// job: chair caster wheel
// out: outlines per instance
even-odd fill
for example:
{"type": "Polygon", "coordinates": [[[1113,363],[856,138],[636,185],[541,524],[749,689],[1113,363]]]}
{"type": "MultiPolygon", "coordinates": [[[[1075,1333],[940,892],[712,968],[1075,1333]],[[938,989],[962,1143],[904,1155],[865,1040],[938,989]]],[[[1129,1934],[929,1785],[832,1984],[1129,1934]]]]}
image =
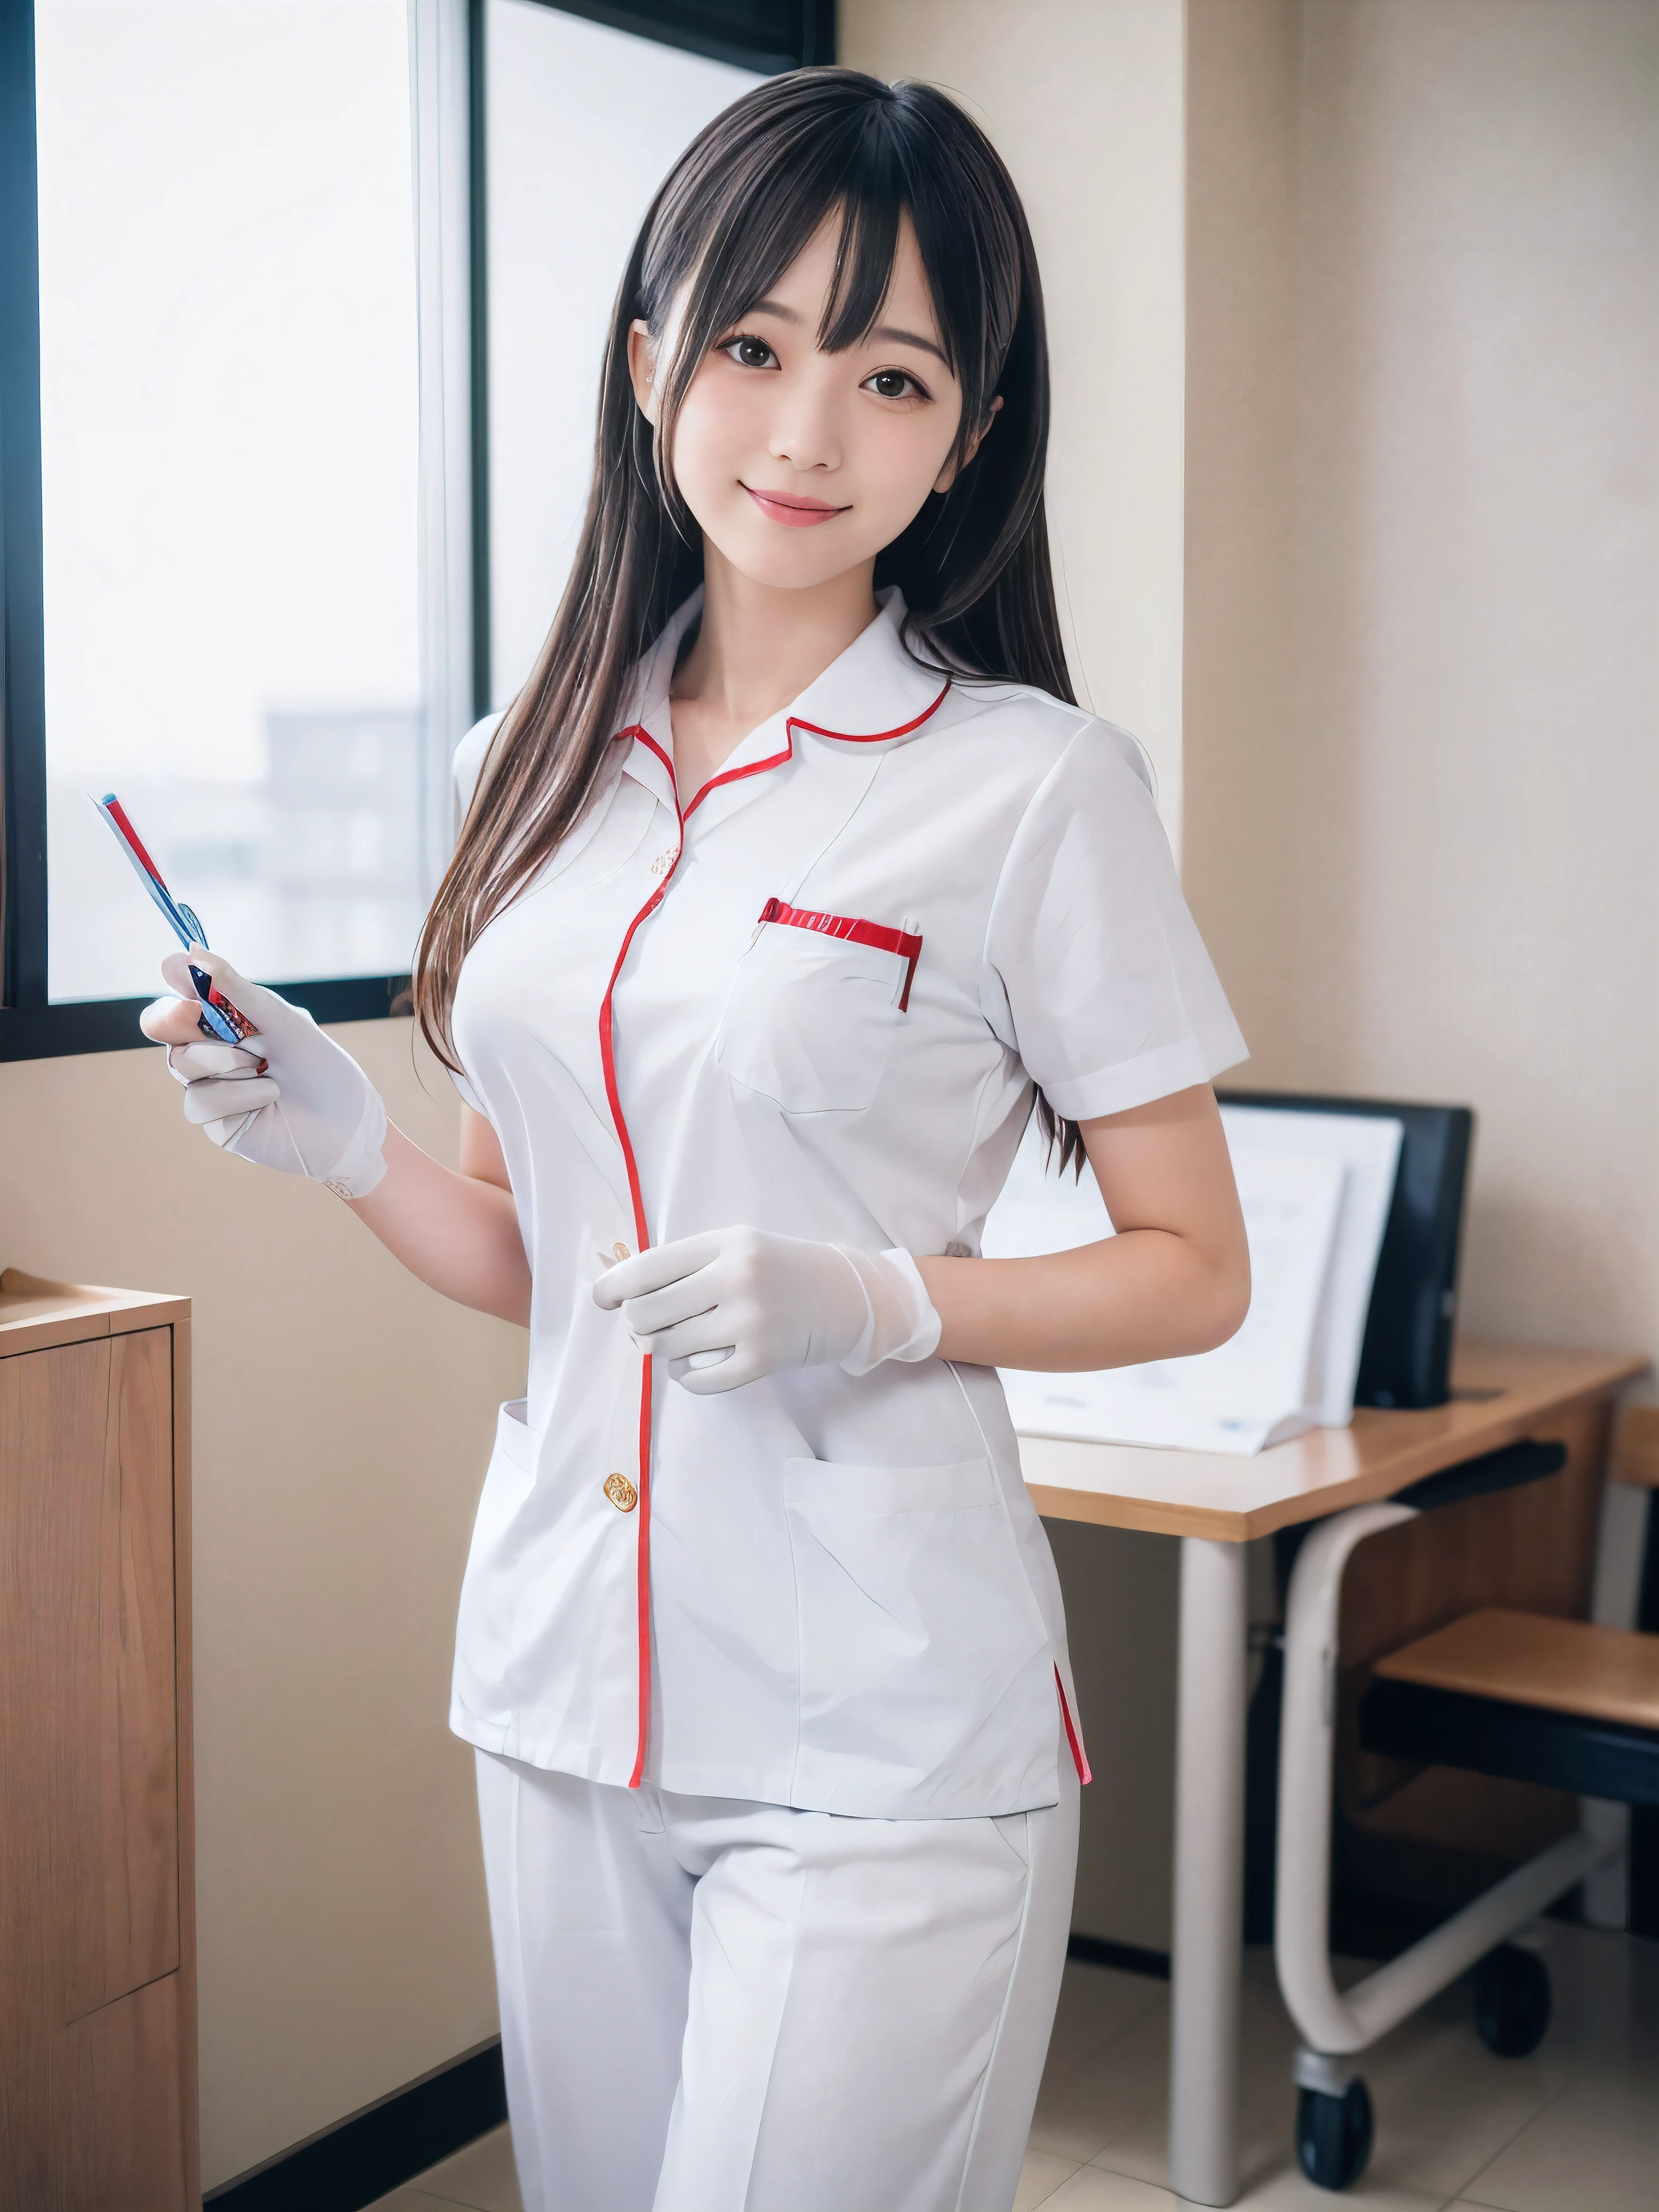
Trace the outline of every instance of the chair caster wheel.
{"type": "Polygon", "coordinates": [[[1355,2079],[1340,2095],[1305,2088],[1299,2090],[1296,2124],[1296,2147],[1298,2163],[1304,2175],[1318,2187],[1334,2191],[1345,2190],[1359,2179],[1368,2162],[1373,2142],[1373,2114],[1368,2091],[1363,2080],[1355,2079]]]}
{"type": "Polygon", "coordinates": [[[1528,2056],[1538,2047],[1548,2027],[1552,2013],[1552,1990],[1547,1970],[1535,1953],[1505,1943],[1487,1954],[1476,1969],[1474,1989],[1475,2022],[1481,2041],[1493,2054],[1512,2058],[1528,2056]]]}

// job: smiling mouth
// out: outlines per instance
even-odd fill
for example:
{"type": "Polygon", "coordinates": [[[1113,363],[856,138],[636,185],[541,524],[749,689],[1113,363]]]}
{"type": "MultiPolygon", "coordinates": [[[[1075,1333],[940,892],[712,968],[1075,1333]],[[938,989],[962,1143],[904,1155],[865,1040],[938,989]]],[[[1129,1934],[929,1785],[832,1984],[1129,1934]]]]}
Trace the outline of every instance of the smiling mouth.
{"type": "Polygon", "coordinates": [[[800,495],[787,495],[760,490],[744,484],[743,488],[769,518],[788,527],[812,526],[850,510],[846,506],[838,507],[800,495]]]}

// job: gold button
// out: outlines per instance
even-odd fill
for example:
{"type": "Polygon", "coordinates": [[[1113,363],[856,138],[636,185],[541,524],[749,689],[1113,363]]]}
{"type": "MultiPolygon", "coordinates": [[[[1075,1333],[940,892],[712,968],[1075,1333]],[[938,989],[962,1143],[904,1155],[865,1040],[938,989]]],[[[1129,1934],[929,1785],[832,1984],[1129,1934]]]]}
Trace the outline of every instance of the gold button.
{"type": "Polygon", "coordinates": [[[617,1261],[624,1261],[632,1256],[629,1247],[624,1243],[618,1241],[613,1244],[612,1252],[614,1259],[617,1261]]]}
{"type": "Polygon", "coordinates": [[[677,853],[671,851],[658,855],[650,865],[650,872],[654,875],[661,875],[672,868],[677,857],[677,853]]]}
{"type": "Polygon", "coordinates": [[[606,1479],[603,1486],[604,1494],[618,1510],[624,1513],[633,1511],[638,1502],[638,1493],[634,1485],[619,1472],[613,1472],[606,1479]]]}

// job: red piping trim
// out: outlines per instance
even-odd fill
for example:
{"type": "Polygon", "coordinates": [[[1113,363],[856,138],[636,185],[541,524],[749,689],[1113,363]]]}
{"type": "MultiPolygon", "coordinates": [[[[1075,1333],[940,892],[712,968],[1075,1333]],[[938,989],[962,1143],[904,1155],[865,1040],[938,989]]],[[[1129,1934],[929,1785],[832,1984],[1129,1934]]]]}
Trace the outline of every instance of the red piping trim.
{"type": "MultiPolygon", "coordinates": [[[[641,1784],[647,1747],[650,1702],[650,1480],[653,1398],[653,1358],[642,1355],[638,1433],[638,1522],[636,1568],[637,1678],[638,1690],[636,1757],[628,1786],[632,1790],[641,1784]]],[[[677,849],[674,865],[627,927],[602,1000],[598,1027],[606,1097],[625,1163],[637,1251],[648,1249],[649,1240],[636,1160],[621,1105],[615,1069],[612,1006],[614,989],[636,930],[662,901],[679,856],[677,849]]],[[[643,741],[664,763],[674,789],[672,765],[647,732],[638,727],[620,733],[643,741]]]]}
{"type": "Polygon", "coordinates": [[[1056,1685],[1066,1735],[1081,1784],[1085,1785],[1091,1782],[1092,1777],[1079,1734],[1074,1725],[1063,1684],[1056,1664],[1054,1670],[1056,1685]]]}
{"type": "Polygon", "coordinates": [[[907,962],[905,981],[898,1006],[901,1012],[908,1011],[908,998],[923,942],[922,936],[860,919],[796,909],[775,897],[768,900],[759,916],[759,924],[779,924],[804,928],[891,953],[907,962]]]}
{"type": "Polygon", "coordinates": [[[941,690],[927,708],[910,721],[896,728],[866,735],[842,732],[807,723],[797,718],[792,718],[788,726],[791,729],[799,728],[821,737],[849,743],[872,743],[884,742],[908,734],[930,719],[942,703],[951,689],[951,679],[947,678],[941,690]]]}
{"type": "Polygon", "coordinates": [[[631,736],[646,744],[665,767],[675,792],[675,805],[678,812],[678,788],[672,759],[643,726],[635,725],[632,729],[621,732],[622,736],[631,736]]]}
{"type": "MultiPolygon", "coordinates": [[[[793,755],[793,738],[791,733],[793,725],[786,725],[786,743],[782,751],[758,762],[719,774],[708,780],[696,793],[684,811],[682,823],[693,813],[709,793],[720,786],[763,772],[787,762],[793,755]]],[[[661,751],[653,744],[653,750],[661,751]]]]}
{"type": "MultiPolygon", "coordinates": [[[[680,814],[682,826],[711,792],[721,786],[767,771],[787,762],[793,756],[793,732],[798,730],[842,743],[884,743],[911,733],[933,716],[949,693],[951,680],[947,679],[940,692],[922,712],[908,722],[889,730],[868,734],[847,733],[808,723],[795,716],[786,721],[786,743],[782,750],[757,762],[717,774],[699,788],[680,814]]],[[[644,741],[674,776],[673,766],[657,743],[639,726],[618,733],[619,737],[635,737],[644,741]]]]}

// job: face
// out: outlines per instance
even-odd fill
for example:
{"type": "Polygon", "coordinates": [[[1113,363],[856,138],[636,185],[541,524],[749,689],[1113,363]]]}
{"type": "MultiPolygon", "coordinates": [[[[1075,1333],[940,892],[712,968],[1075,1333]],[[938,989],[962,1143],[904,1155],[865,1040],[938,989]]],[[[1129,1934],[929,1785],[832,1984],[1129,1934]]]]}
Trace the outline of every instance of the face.
{"type": "MultiPolygon", "coordinates": [[[[672,459],[682,495],[708,539],[736,569],[756,582],[786,588],[808,588],[866,564],[902,532],[933,489],[946,490],[955,475],[950,461],[962,413],[962,390],[946,363],[919,251],[908,216],[903,221],[888,297],[869,336],[844,353],[823,352],[816,343],[833,274],[840,217],[827,222],[793,266],[714,346],[696,370],[677,421],[672,459]]],[[[643,322],[634,324],[629,354],[639,404],[653,417],[653,354],[643,322]]]]}

